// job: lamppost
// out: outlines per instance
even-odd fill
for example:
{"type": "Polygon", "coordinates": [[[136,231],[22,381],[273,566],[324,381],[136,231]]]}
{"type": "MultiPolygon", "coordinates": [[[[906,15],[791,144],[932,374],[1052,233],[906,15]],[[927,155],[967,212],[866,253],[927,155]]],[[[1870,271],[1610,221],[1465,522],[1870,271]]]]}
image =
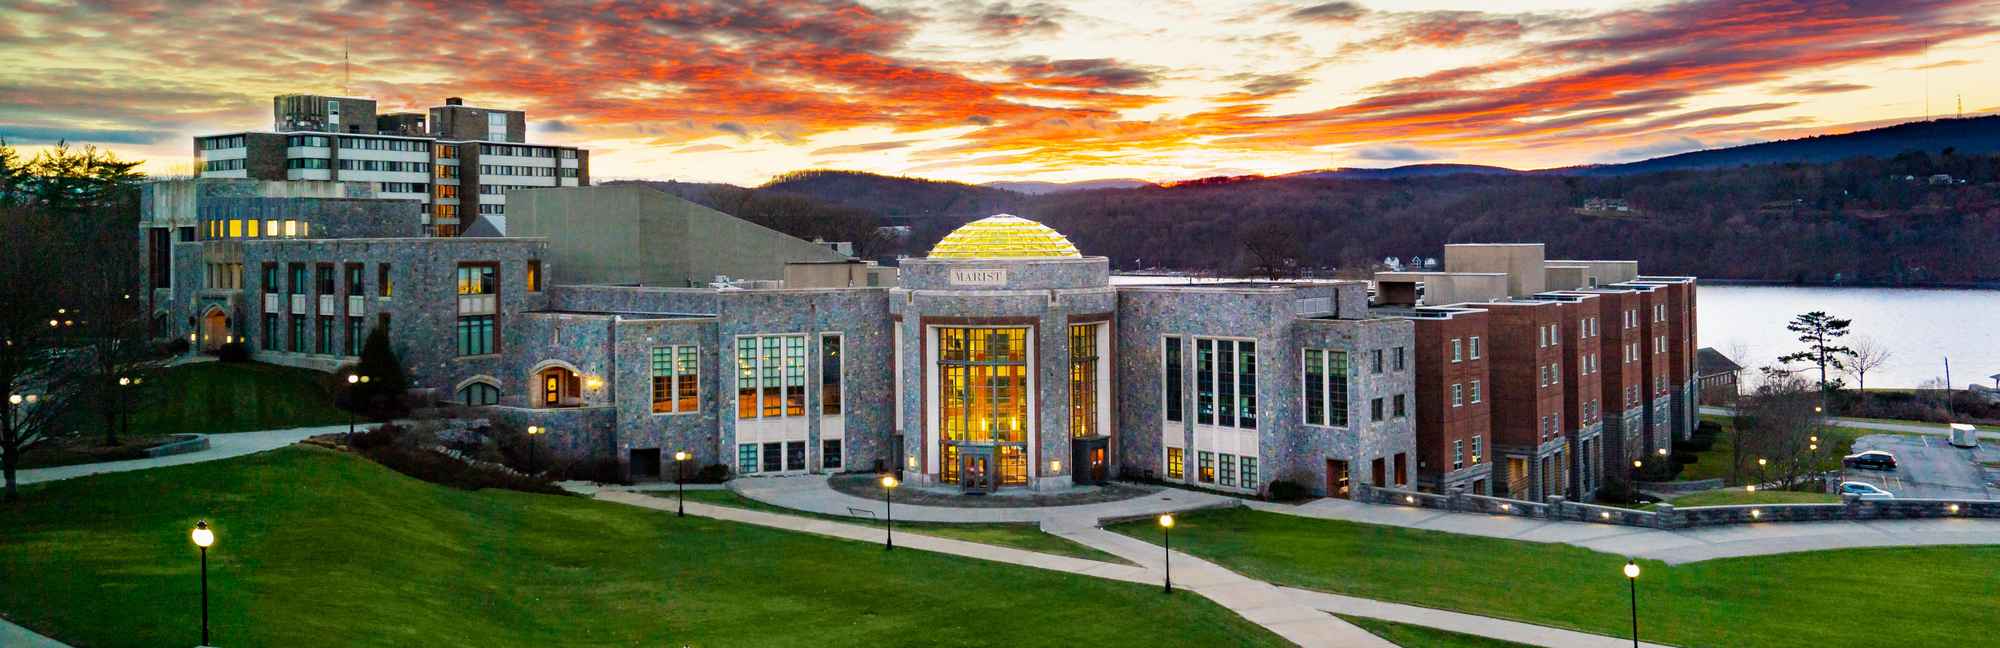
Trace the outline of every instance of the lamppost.
{"type": "Polygon", "coordinates": [[[351,444],[356,425],[356,414],[360,405],[357,400],[357,393],[358,385],[368,383],[370,380],[368,376],[357,374],[349,374],[346,379],[348,385],[347,404],[350,416],[349,427],[347,434],[346,443],[351,444]]]}
{"type": "Polygon", "coordinates": [[[129,436],[129,415],[130,399],[127,394],[127,389],[136,383],[132,377],[120,377],[117,382],[121,388],[118,393],[119,412],[120,416],[119,425],[119,435],[124,436],[129,436]]]}
{"type": "Polygon", "coordinates": [[[885,550],[893,550],[893,512],[892,491],[901,483],[892,475],[885,475],[879,480],[884,493],[886,530],[885,541],[885,550]]]}
{"type": "Polygon", "coordinates": [[[686,451],[677,451],[673,457],[676,463],[676,477],[678,492],[678,501],[677,517],[684,517],[685,511],[685,465],[690,456],[686,451]]]}
{"type": "Polygon", "coordinates": [[[214,543],[215,535],[204,520],[197,522],[191,534],[192,541],[200,550],[201,590],[201,622],[202,632],[201,644],[205,646],[210,644],[209,637],[207,570],[206,551],[214,543]]]}
{"type": "Polygon", "coordinates": [[[528,444],[528,468],[531,473],[535,472],[536,463],[535,458],[536,445],[538,444],[537,437],[547,433],[548,429],[545,427],[530,425],[526,431],[529,437],[528,444]]]}
{"type": "Polygon", "coordinates": [[[1628,560],[1627,564],[1623,569],[1623,573],[1627,577],[1630,588],[1632,636],[1634,648],[1639,646],[1638,622],[1636,610],[1636,580],[1640,573],[1640,569],[1635,560],[1628,560]]]}
{"type": "Polygon", "coordinates": [[[1175,522],[1174,518],[1171,513],[1159,515],[1158,524],[1163,530],[1164,583],[1164,591],[1167,595],[1172,593],[1171,572],[1171,530],[1175,522]]]}
{"type": "Polygon", "coordinates": [[[1758,479],[1760,483],[1764,483],[1768,481],[1766,467],[1768,463],[1768,459],[1760,457],[1756,460],[1759,468],[1759,474],[1758,479]]]}

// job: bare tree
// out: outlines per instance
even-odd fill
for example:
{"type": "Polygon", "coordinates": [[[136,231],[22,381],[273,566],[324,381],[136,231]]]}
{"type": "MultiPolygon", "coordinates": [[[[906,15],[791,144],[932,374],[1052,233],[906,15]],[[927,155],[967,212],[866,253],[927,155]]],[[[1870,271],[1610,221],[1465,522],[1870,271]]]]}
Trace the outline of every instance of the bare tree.
{"type": "Polygon", "coordinates": [[[1760,484],[1776,483],[1779,488],[1791,488],[1820,470],[1823,457],[1817,433],[1823,428],[1814,382],[1796,375],[1767,372],[1765,383],[1755,392],[1742,400],[1736,411],[1732,447],[1736,451],[1731,480],[1741,483],[1745,471],[1755,471],[1755,476],[1747,481],[1760,484]]]}
{"type": "Polygon", "coordinates": [[[1866,408],[1868,396],[1865,386],[1865,377],[1867,373],[1883,367],[1890,361],[1893,355],[1890,349],[1867,336],[1863,335],[1855,338],[1849,346],[1849,358],[1846,364],[1845,372],[1856,379],[1856,390],[1860,393],[1864,409],[1866,408]]]}
{"type": "Polygon", "coordinates": [[[58,222],[45,213],[21,207],[0,207],[0,304],[0,358],[0,406],[0,474],[4,474],[4,500],[17,500],[16,473],[22,454],[39,443],[64,432],[55,425],[72,406],[79,402],[74,355],[64,351],[64,340],[73,320],[59,312],[63,265],[49,262],[66,254],[58,222]]]}

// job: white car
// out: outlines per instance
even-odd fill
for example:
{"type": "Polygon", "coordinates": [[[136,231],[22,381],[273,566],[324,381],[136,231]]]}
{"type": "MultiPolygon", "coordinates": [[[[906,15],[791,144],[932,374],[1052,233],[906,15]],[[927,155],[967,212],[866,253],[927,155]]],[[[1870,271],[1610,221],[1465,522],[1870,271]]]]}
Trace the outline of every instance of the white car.
{"type": "Polygon", "coordinates": [[[1840,484],[1840,493],[1844,495],[1852,494],[1860,496],[1860,499],[1865,500],[1894,499],[1894,494],[1874,485],[1862,482],[1847,481],[1840,484]]]}

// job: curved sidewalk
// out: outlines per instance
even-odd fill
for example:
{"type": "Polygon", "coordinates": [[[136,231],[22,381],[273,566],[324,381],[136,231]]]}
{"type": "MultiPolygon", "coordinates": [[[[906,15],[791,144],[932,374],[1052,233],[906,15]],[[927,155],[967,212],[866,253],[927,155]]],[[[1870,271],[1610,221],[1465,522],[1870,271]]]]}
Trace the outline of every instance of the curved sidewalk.
{"type": "MultiPolygon", "coordinates": [[[[900,521],[963,523],[1040,523],[1045,530],[1053,527],[1095,527],[1100,519],[1135,518],[1205,508],[1239,506],[1242,500],[1210,493],[1166,488],[1157,493],[1118,501],[1066,506],[1032,507],[970,508],[893,504],[894,518],[900,521]]],[[[791,477],[756,477],[735,479],[729,482],[731,490],[755,500],[785,508],[842,517],[879,518],[884,514],[884,501],[853,496],[831,489],[825,475],[803,475],[791,477]]]]}
{"type": "Polygon", "coordinates": [[[2000,519],[1941,519],[1760,523],[1670,530],[1446,511],[1421,508],[1380,505],[1333,499],[1321,499],[1297,505],[1247,501],[1246,506],[1266,512],[1542,543],[1563,543],[1611,554],[1654,559],[1673,564],[1728,558],[1847,548],[1983,544],[2000,544],[2000,519]]]}
{"type": "MultiPolygon", "coordinates": [[[[17,471],[17,482],[22,485],[108,473],[121,472],[226,459],[275,449],[293,444],[311,436],[333,433],[344,433],[349,427],[345,425],[339,425],[207,435],[211,446],[207,450],[159,457],[30,469],[17,471]]],[[[368,426],[357,426],[358,431],[368,426]]]]}

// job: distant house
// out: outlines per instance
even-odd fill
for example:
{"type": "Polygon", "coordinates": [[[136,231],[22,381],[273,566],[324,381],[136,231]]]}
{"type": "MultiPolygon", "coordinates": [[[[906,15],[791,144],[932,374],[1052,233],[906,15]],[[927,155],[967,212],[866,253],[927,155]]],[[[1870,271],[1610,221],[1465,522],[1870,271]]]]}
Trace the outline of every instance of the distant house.
{"type": "Polygon", "coordinates": [[[1965,180],[1956,179],[1952,176],[1948,174],[1936,174],[1929,176],[1927,181],[1929,185],[1936,186],[1944,186],[1958,184],[1963,184],[1965,180]]]}
{"type": "Polygon", "coordinates": [[[1713,402],[1725,402],[1733,398],[1738,392],[1738,383],[1741,366],[1713,348],[1703,347],[1697,351],[1696,365],[1697,383],[1704,403],[1713,402]]]}

